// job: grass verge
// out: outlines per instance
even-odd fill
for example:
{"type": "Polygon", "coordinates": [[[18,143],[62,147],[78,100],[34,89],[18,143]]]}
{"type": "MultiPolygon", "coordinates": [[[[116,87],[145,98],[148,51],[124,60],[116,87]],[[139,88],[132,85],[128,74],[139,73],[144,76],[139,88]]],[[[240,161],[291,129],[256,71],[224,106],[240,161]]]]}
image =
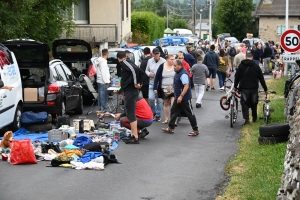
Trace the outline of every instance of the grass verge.
{"type": "MultiPolygon", "coordinates": [[[[239,151],[230,161],[225,170],[225,173],[230,177],[230,181],[224,192],[221,196],[216,197],[217,200],[262,200],[260,199],[268,200],[275,199],[279,186],[280,188],[281,176],[283,169],[284,158],[286,151],[286,143],[267,145],[259,145],[258,141],[259,133],[259,126],[264,125],[264,121],[261,119],[255,123],[245,126],[241,131],[242,138],[239,141],[239,151]]],[[[279,123],[284,123],[285,121],[284,113],[285,101],[283,94],[286,77],[283,78],[267,80],[268,90],[276,90],[276,94],[270,94],[271,106],[275,110],[271,114],[271,119],[270,123],[274,124],[279,123]]],[[[263,102],[259,102],[258,111],[258,117],[262,116],[262,111],[261,111],[263,102]]]]}

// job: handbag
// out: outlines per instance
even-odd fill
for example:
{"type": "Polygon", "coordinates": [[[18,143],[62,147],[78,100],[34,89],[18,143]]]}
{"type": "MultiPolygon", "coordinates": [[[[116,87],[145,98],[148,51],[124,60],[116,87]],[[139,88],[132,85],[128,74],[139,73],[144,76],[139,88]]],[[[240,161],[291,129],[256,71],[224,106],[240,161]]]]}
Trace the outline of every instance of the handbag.
{"type": "Polygon", "coordinates": [[[24,139],[26,140],[13,140],[11,146],[12,144],[11,151],[10,164],[14,165],[21,164],[37,164],[37,161],[32,147],[31,142],[29,139],[24,139]]]}
{"type": "Polygon", "coordinates": [[[164,96],[164,97],[168,97],[174,94],[174,90],[173,85],[168,86],[167,88],[163,88],[164,96]]]}

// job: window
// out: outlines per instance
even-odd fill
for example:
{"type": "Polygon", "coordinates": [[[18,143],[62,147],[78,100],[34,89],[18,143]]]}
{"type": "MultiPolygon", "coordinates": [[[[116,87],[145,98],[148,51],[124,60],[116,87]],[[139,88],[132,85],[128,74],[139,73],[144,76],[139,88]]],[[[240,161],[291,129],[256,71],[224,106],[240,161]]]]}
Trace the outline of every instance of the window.
{"type": "Polygon", "coordinates": [[[278,25],[278,29],[277,33],[278,35],[282,35],[283,32],[285,32],[285,26],[283,25],[278,25]]]}
{"type": "Polygon", "coordinates": [[[63,65],[62,66],[62,67],[64,71],[67,76],[67,81],[74,81],[75,80],[73,75],[69,68],[67,66],[63,65]]]}
{"type": "Polygon", "coordinates": [[[285,19],[285,16],[280,16],[279,19],[285,19]]]}
{"type": "Polygon", "coordinates": [[[87,0],[79,0],[78,3],[78,5],[73,5],[74,13],[74,17],[76,25],[77,24],[88,24],[88,17],[89,9],[89,5],[87,0]]]}
{"type": "Polygon", "coordinates": [[[61,69],[61,65],[58,65],[54,67],[55,71],[57,75],[58,76],[53,77],[57,80],[55,81],[67,81],[65,74],[62,68],[61,69]]]}
{"type": "Polygon", "coordinates": [[[124,21],[124,0],[121,0],[121,21],[124,21]]]}
{"type": "Polygon", "coordinates": [[[128,0],[126,0],[126,17],[128,20],[129,12],[128,0]]]}

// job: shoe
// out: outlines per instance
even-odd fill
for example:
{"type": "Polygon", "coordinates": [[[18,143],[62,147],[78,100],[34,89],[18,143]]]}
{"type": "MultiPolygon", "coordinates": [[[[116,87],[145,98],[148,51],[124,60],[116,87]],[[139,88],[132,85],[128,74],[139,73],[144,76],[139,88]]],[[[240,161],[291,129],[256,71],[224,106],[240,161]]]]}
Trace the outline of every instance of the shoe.
{"type": "Polygon", "coordinates": [[[161,121],[161,117],[160,116],[156,116],[155,118],[155,122],[156,121],[160,122],[161,121]]]}
{"type": "Polygon", "coordinates": [[[125,140],[126,145],[127,144],[139,144],[139,140],[137,139],[133,136],[134,137],[129,138],[131,139],[125,140]]]}
{"type": "Polygon", "coordinates": [[[203,107],[202,106],[202,104],[199,104],[199,108],[203,107]]]}
{"type": "Polygon", "coordinates": [[[123,138],[122,139],[123,143],[124,142],[132,137],[131,135],[123,138]]]}
{"type": "Polygon", "coordinates": [[[257,120],[257,116],[253,116],[252,119],[253,122],[256,122],[257,120]]]}
{"type": "Polygon", "coordinates": [[[141,130],[139,134],[139,138],[145,138],[149,133],[149,131],[145,128],[141,130]]]}
{"type": "Polygon", "coordinates": [[[213,87],[210,89],[213,91],[215,91],[215,88],[213,87]]]}
{"type": "Polygon", "coordinates": [[[206,91],[208,91],[210,87],[209,83],[206,88],[206,91]]]}
{"type": "Polygon", "coordinates": [[[244,126],[250,124],[249,118],[248,120],[247,118],[242,126],[244,126]]]}
{"type": "Polygon", "coordinates": [[[197,103],[196,104],[196,108],[199,108],[199,105],[201,104],[197,103]]]}
{"type": "Polygon", "coordinates": [[[220,91],[224,91],[224,86],[219,89],[220,91]]]}

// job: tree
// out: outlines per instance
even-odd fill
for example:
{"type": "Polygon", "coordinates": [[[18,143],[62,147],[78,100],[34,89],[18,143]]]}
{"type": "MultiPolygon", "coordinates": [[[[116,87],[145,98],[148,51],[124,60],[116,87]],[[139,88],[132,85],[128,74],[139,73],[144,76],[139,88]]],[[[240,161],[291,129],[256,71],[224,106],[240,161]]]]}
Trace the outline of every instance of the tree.
{"type": "Polygon", "coordinates": [[[0,3],[0,30],[1,40],[4,41],[8,39],[21,38],[28,38],[36,40],[47,43],[52,43],[55,39],[59,38],[63,31],[65,31],[70,35],[73,29],[72,14],[72,3],[77,4],[79,0],[56,0],[55,2],[50,0],[23,0],[21,1],[8,1],[0,3]]]}
{"type": "Polygon", "coordinates": [[[135,11],[149,11],[154,13],[161,17],[167,16],[166,15],[166,8],[164,4],[163,0],[141,0],[140,3],[137,3],[133,4],[132,9],[135,11]]]}
{"type": "Polygon", "coordinates": [[[233,36],[240,40],[244,38],[245,38],[246,34],[248,31],[248,25],[249,23],[250,25],[254,18],[251,16],[251,12],[254,11],[255,7],[253,3],[253,0],[218,0],[217,3],[215,11],[215,23],[217,23],[218,27],[218,33],[229,33],[233,36]]]}
{"type": "Polygon", "coordinates": [[[175,20],[170,22],[170,27],[171,29],[180,28],[189,29],[187,22],[183,19],[173,19],[175,20]]]}

